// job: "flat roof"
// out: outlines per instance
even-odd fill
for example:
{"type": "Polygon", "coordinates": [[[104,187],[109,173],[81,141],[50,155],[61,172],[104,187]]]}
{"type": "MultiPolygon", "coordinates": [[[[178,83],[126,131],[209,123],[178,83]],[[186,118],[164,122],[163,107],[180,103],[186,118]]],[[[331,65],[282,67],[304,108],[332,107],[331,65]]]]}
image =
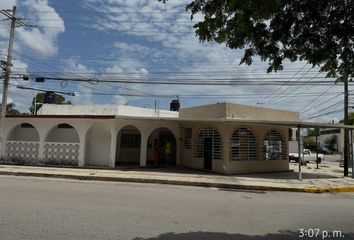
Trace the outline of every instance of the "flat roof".
{"type": "Polygon", "coordinates": [[[292,121],[276,121],[254,120],[241,119],[229,118],[211,118],[207,119],[193,118],[184,118],[148,117],[130,116],[126,116],[104,115],[7,115],[6,118],[42,119],[49,119],[47,118],[56,119],[65,119],[63,118],[72,119],[121,119],[144,120],[156,120],[163,121],[186,122],[202,122],[209,123],[213,122],[238,123],[245,123],[265,125],[273,125],[289,127],[296,128],[298,127],[303,128],[335,128],[350,129],[354,129],[353,125],[336,124],[322,123],[314,122],[292,121]]]}
{"type": "Polygon", "coordinates": [[[245,123],[259,124],[268,125],[276,125],[290,127],[297,127],[306,128],[341,128],[354,129],[354,125],[335,124],[323,123],[313,122],[291,121],[276,121],[254,120],[239,119],[229,118],[212,118],[208,119],[192,118],[167,118],[145,117],[132,117],[120,116],[116,116],[116,119],[122,118],[123,119],[134,119],[155,120],[168,121],[191,122],[212,122],[245,123]]]}
{"type": "Polygon", "coordinates": [[[41,119],[56,118],[61,119],[65,118],[70,119],[114,119],[115,117],[115,115],[6,115],[6,118],[26,118],[41,119]]]}

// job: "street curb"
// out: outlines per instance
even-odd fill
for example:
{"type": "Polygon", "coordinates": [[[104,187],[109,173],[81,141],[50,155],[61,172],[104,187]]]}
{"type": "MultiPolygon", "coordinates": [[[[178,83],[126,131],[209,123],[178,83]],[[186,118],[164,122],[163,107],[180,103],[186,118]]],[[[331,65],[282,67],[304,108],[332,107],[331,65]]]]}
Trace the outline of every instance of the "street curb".
{"type": "Polygon", "coordinates": [[[7,172],[1,171],[0,175],[26,176],[40,177],[55,178],[72,179],[79,180],[89,180],[119,182],[147,183],[158,184],[165,184],[185,186],[205,187],[209,187],[227,189],[257,190],[258,191],[275,191],[298,192],[304,192],[302,188],[279,187],[275,187],[254,185],[246,185],[234,184],[211,182],[196,182],[179,180],[157,179],[138,178],[124,177],[115,177],[93,176],[71,175],[62,174],[40,173],[13,172],[7,172]]]}
{"type": "Polygon", "coordinates": [[[334,192],[354,192],[354,186],[350,186],[351,185],[347,186],[341,186],[333,187],[332,190],[334,192]]]}
{"type": "Polygon", "coordinates": [[[268,191],[300,192],[311,193],[341,192],[354,192],[354,186],[347,186],[325,187],[274,187],[270,186],[248,185],[235,184],[212,182],[204,182],[202,181],[196,182],[180,180],[158,179],[147,178],[131,177],[113,177],[97,176],[77,175],[63,174],[41,173],[15,172],[11,172],[1,171],[0,175],[27,176],[37,177],[56,178],[82,180],[104,181],[117,182],[122,182],[143,183],[175,185],[184,186],[207,187],[217,188],[224,189],[245,190],[268,191]]]}
{"type": "Polygon", "coordinates": [[[334,192],[354,192],[354,186],[350,185],[346,186],[342,186],[328,187],[308,187],[304,188],[304,192],[313,193],[317,193],[334,192]]]}
{"type": "Polygon", "coordinates": [[[311,193],[320,193],[331,192],[331,188],[329,187],[305,187],[304,190],[304,192],[311,193]]]}

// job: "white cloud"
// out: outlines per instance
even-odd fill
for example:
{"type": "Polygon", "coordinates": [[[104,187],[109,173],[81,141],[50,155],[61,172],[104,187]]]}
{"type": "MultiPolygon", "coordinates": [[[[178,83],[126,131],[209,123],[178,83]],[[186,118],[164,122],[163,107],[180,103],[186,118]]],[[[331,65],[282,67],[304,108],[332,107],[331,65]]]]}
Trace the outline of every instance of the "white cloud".
{"type": "MultiPolygon", "coordinates": [[[[82,78],[87,79],[92,79],[96,78],[95,72],[96,71],[82,64],[78,63],[76,59],[74,58],[70,58],[65,61],[65,67],[63,71],[64,73],[62,77],[82,78]]],[[[72,87],[76,90],[76,96],[72,98],[74,104],[91,104],[93,103],[92,98],[92,94],[93,88],[89,85],[93,85],[93,83],[81,82],[72,87]]]]}
{"type": "MultiPolygon", "coordinates": [[[[11,102],[15,104],[17,109],[21,112],[28,112],[28,108],[30,107],[30,103],[29,98],[31,101],[34,95],[34,92],[30,90],[26,90],[17,88],[17,86],[21,85],[22,86],[28,86],[29,83],[27,81],[23,81],[19,76],[18,78],[10,80],[7,103],[11,102]]],[[[27,64],[17,59],[13,59],[13,72],[18,71],[22,73],[26,73],[28,68],[27,64]]],[[[1,83],[1,89],[0,87],[1,94],[1,98],[0,99],[2,99],[2,95],[3,89],[1,83]]]]}
{"type": "Polygon", "coordinates": [[[17,1],[15,0],[2,0],[1,3],[1,9],[11,9],[12,11],[13,6],[16,6],[17,1]]]}
{"type": "MultiPolygon", "coordinates": [[[[144,62],[147,70],[151,73],[159,67],[167,71],[190,72],[199,72],[196,78],[231,78],[250,79],[266,77],[270,79],[280,77],[286,80],[291,78],[305,63],[301,62],[293,63],[285,62],[285,71],[266,75],[267,64],[256,58],[252,66],[238,65],[243,55],[243,50],[231,50],[224,46],[211,43],[200,43],[194,33],[193,24],[202,19],[201,15],[196,16],[191,23],[189,13],[185,12],[185,5],[188,1],[171,0],[164,4],[153,1],[90,0],[85,2],[83,6],[97,12],[97,19],[93,19],[95,23],[85,26],[101,31],[115,32],[124,36],[124,41],[112,43],[116,50],[120,54],[116,54],[117,61],[121,63],[126,61],[126,65],[134,69],[134,64],[144,62]],[[134,42],[129,41],[134,38],[134,42]],[[214,74],[209,73],[214,70],[214,74]]],[[[323,92],[323,86],[262,86],[197,86],[159,86],[144,85],[137,88],[153,94],[169,94],[173,95],[184,94],[227,94],[236,96],[247,93],[260,95],[252,98],[225,98],[200,100],[196,99],[186,99],[186,105],[207,103],[215,101],[229,101],[256,105],[258,101],[266,101],[265,107],[280,108],[296,111],[311,103],[316,96],[299,98],[287,97],[287,95],[310,92],[323,92]],[[276,91],[281,92],[286,96],[266,98],[264,94],[269,94],[276,91]]],[[[318,103],[325,102],[321,107],[312,109],[309,113],[316,115],[316,111],[321,111],[329,96],[325,95],[320,99],[316,99],[318,103]]],[[[113,65],[104,70],[120,71],[123,69],[113,65]]],[[[171,80],[177,76],[160,76],[171,80]]],[[[306,75],[305,77],[313,76],[313,72],[306,75]]],[[[154,76],[150,74],[145,78],[153,78],[154,76]]],[[[337,87],[332,91],[338,91],[337,87]]],[[[297,81],[297,77],[292,80],[297,81]]]]}
{"type": "Polygon", "coordinates": [[[52,56],[58,52],[57,39],[59,35],[65,31],[64,21],[55,10],[54,8],[50,7],[47,0],[27,0],[22,3],[22,7],[31,12],[25,16],[23,16],[32,20],[26,21],[26,23],[34,25],[39,26],[39,28],[34,27],[30,27],[18,28],[16,33],[18,38],[23,46],[29,48],[35,52],[43,57],[52,56]],[[51,19],[52,21],[48,23],[45,19],[51,19]],[[41,26],[46,26],[42,29],[41,26]],[[34,22],[33,19],[37,19],[34,22]]]}

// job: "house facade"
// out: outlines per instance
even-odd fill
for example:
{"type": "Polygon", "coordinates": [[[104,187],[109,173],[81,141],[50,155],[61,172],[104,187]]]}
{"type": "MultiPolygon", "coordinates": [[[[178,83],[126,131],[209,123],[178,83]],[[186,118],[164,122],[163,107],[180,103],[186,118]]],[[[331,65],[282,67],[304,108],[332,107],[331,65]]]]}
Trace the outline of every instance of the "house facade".
{"type": "Polygon", "coordinates": [[[226,174],[285,171],[289,170],[288,155],[289,128],[280,123],[299,120],[299,113],[228,103],[219,103],[182,109],[178,112],[123,106],[82,106],[44,105],[39,115],[21,116],[8,116],[5,121],[4,142],[1,150],[3,161],[8,163],[56,165],[69,165],[83,167],[109,167],[130,166],[134,165],[143,167],[156,165],[156,149],[160,149],[158,158],[167,160],[170,165],[174,164],[196,169],[201,169],[226,174]],[[165,157],[164,148],[167,141],[171,145],[169,157],[165,157]]]}

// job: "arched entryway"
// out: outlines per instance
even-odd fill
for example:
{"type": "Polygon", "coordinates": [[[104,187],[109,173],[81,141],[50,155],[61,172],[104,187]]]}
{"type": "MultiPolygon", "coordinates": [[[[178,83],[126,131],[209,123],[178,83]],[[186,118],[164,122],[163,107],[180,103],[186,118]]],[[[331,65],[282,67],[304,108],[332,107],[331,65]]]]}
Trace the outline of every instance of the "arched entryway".
{"type": "Polygon", "coordinates": [[[146,162],[147,166],[171,166],[176,165],[176,139],[173,133],[169,129],[165,128],[156,128],[150,135],[148,139],[147,146],[147,155],[146,162]]]}
{"type": "Polygon", "coordinates": [[[211,125],[207,125],[200,128],[197,133],[194,140],[193,155],[196,158],[202,158],[204,162],[204,169],[208,170],[212,170],[213,166],[213,160],[222,160],[222,154],[223,145],[221,136],[217,128],[211,125]]]}
{"type": "Polygon", "coordinates": [[[39,134],[36,128],[31,124],[27,123],[23,123],[16,126],[11,130],[7,136],[6,141],[5,159],[12,162],[17,163],[24,164],[35,163],[38,161],[39,149],[39,134]]]}
{"type": "Polygon", "coordinates": [[[141,135],[139,129],[134,126],[129,125],[122,128],[119,132],[117,136],[116,154],[116,158],[115,165],[118,166],[139,166],[140,162],[141,135]]]}
{"type": "Polygon", "coordinates": [[[109,166],[110,164],[111,137],[111,132],[107,128],[104,123],[96,123],[88,130],[86,137],[86,153],[85,166],[109,166]]]}
{"type": "Polygon", "coordinates": [[[44,159],[47,164],[62,165],[72,165],[76,166],[78,165],[80,142],[79,136],[77,132],[74,127],[69,124],[65,123],[61,123],[52,128],[48,133],[45,139],[44,146],[44,159]]]}

